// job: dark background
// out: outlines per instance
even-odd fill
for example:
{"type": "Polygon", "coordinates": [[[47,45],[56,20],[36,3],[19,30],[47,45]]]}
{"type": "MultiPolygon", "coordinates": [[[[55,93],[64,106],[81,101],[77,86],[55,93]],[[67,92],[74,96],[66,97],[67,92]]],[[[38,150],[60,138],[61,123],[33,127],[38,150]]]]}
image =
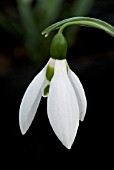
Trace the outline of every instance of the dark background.
{"type": "MultiPolygon", "coordinates": [[[[114,148],[113,145],[114,142],[113,137],[113,122],[114,82],[113,80],[114,76],[114,38],[102,31],[97,29],[81,27],[77,40],[73,46],[68,49],[67,60],[72,70],[77,74],[81,81],[85,90],[88,104],[87,111],[84,122],[80,122],[80,124],[76,138],[71,150],[67,150],[56,137],[49,123],[47,116],[47,99],[43,98],[42,99],[33,123],[30,128],[24,136],[20,132],[18,120],[19,108],[24,91],[33,78],[43,67],[43,65],[38,68],[31,64],[27,57],[24,49],[18,40],[1,27],[0,29],[0,116],[0,123],[1,127],[0,130],[1,162],[5,166],[9,166],[17,168],[19,166],[28,166],[33,168],[36,164],[36,169],[50,168],[57,168],[61,169],[69,166],[70,169],[83,168],[91,168],[89,169],[104,167],[108,166],[108,170],[114,161],[112,161],[114,148]]],[[[87,16],[102,19],[114,25],[114,1],[110,0],[106,1],[102,0],[96,0],[95,4],[87,16]]],[[[10,4],[15,6],[15,3],[11,3],[6,2],[5,7],[10,4]]],[[[4,8],[4,3],[1,3],[0,9],[4,8]]],[[[44,66],[47,61],[48,59],[44,61],[44,66]]]]}

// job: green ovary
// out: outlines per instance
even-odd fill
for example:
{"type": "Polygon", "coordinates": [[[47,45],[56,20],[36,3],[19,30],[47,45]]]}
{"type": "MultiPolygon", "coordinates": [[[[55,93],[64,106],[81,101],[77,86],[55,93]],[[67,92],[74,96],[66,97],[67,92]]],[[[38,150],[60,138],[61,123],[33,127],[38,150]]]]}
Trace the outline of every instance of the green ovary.
{"type": "Polygon", "coordinates": [[[67,50],[67,42],[65,38],[62,33],[57,33],[52,40],[50,48],[50,52],[51,56],[53,59],[62,60],[66,58],[67,50]]]}

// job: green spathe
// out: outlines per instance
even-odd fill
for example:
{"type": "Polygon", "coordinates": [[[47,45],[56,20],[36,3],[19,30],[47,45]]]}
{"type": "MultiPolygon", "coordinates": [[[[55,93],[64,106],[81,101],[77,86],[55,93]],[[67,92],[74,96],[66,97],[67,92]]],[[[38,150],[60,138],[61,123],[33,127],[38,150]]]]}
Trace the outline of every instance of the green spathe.
{"type": "Polygon", "coordinates": [[[44,36],[47,37],[51,31],[61,28],[63,29],[60,31],[61,33],[66,26],[74,25],[87,26],[97,28],[103,30],[109,34],[114,37],[114,27],[111,25],[101,20],[95,18],[85,17],[71,17],[73,18],[68,18],[58,22],[54,24],[53,24],[47,28],[42,32],[42,35],[46,35],[44,36]]]}
{"type": "Polygon", "coordinates": [[[66,58],[67,50],[67,43],[65,38],[62,33],[57,33],[59,34],[56,34],[52,40],[50,49],[50,53],[52,58],[55,59],[61,60],[66,58]]]}

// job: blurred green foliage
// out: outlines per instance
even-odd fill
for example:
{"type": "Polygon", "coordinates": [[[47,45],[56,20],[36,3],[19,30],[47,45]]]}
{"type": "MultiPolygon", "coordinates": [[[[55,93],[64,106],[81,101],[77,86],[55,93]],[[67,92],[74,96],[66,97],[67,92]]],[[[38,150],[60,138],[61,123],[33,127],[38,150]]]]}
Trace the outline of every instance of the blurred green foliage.
{"type": "MultiPolygon", "coordinates": [[[[83,16],[87,15],[91,8],[95,0],[75,0],[70,2],[70,3],[64,0],[36,0],[34,4],[32,0],[17,0],[17,7],[7,11],[7,13],[0,12],[0,26],[7,30],[8,31],[14,36],[18,38],[23,44],[27,52],[27,56],[32,60],[30,61],[37,62],[42,61],[47,57],[49,56],[50,41],[51,41],[53,34],[48,37],[48,38],[44,39],[44,38],[41,34],[42,30],[46,27],[55,22],[64,18],[76,16],[83,16]]],[[[64,33],[66,33],[69,45],[73,45],[74,39],[74,38],[78,32],[79,29],[77,29],[73,27],[74,28],[71,28],[64,33]]]]}

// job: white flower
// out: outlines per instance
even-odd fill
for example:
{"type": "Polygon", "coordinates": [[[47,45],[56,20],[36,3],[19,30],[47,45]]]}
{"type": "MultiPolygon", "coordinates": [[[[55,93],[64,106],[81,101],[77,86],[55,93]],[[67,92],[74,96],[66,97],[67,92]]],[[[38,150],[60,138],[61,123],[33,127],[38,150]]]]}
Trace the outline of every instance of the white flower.
{"type": "Polygon", "coordinates": [[[41,99],[41,97],[46,95],[48,96],[47,101],[47,112],[50,123],[55,133],[59,139],[66,148],[70,149],[72,144],[73,144],[77,131],[79,124],[79,120],[83,121],[86,111],[87,104],[85,95],[84,90],[80,81],[76,75],[71,70],[68,65],[66,61],[66,59],[62,60],[56,60],[51,58],[44,68],[42,70],[33,80],[28,87],[25,93],[20,106],[19,119],[20,128],[23,135],[24,134],[25,134],[31,124],[36,113],[41,99]]]}

